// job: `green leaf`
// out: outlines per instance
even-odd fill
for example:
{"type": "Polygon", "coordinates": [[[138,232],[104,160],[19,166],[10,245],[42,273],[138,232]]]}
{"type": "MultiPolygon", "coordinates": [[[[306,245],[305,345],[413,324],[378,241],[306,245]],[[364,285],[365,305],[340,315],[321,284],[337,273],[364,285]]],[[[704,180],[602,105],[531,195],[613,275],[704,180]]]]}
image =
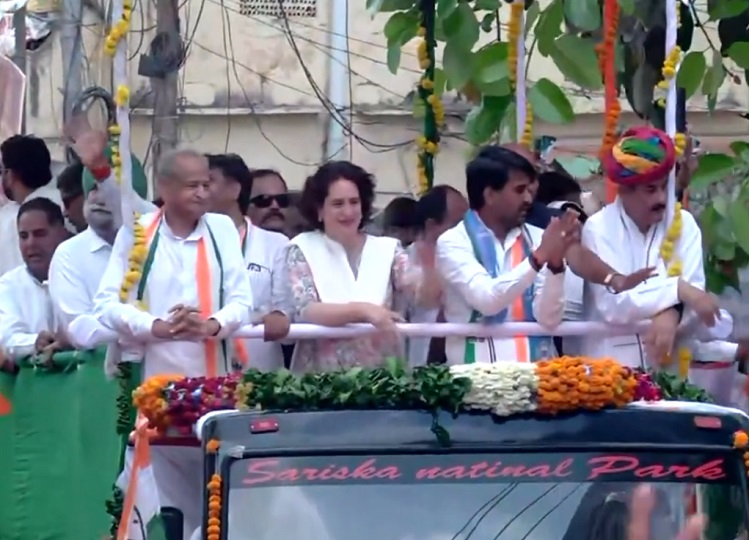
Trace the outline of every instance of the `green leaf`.
{"type": "Polygon", "coordinates": [[[501,5],[499,0],[476,0],[474,6],[474,10],[493,11],[499,10],[501,5]]]}
{"type": "Polygon", "coordinates": [[[384,26],[384,34],[389,45],[394,44],[401,46],[417,35],[419,24],[419,17],[416,13],[406,12],[396,12],[391,15],[384,26]]]}
{"type": "Polygon", "coordinates": [[[447,80],[452,88],[459,89],[463,87],[471,78],[473,74],[473,67],[475,58],[474,54],[469,48],[465,48],[460,42],[454,41],[448,41],[443,50],[443,68],[446,74],[447,80]]]}
{"type": "Polygon", "coordinates": [[[480,27],[483,32],[488,33],[492,31],[494,27],[495,19],[496,17],[494,12],[492,12],[484,15],[480,23],[480,27]]]}
{"type": "Polygon", "coordinates": [[[480,33],[480,26],[475,13],[468,3],[460,3],[457,9],[455,9],[451,15],[443,20],[443,29],[448,42],[458,43],[464,49],[472,49],[475,44],[478,40],[480,33]]]}
{"type": "Polygon", "coordinates": [[[488,84],[496,82],[500,80],[509,78],[509,69],[507,61],[508,53],[507,42],[495,42],[478,50],[475,55],[474,68],[474,74],[473,78],[476,83],[484,83],[488,84]]]}
{"type": "Polygon", "coordinates": [[[677,86],[683,88],[685,91],[687,99],[695,94],[703,80],[704,75],[707,67],[707,63],[704,54],[700,51],[694,51],[687,54],[683,59],[676,78],[676,82],[677,86]]]}
{"type": "Polygon", "coordinates": [[[437,0],[436,10],[436,14],[438,18],[444,19],[450,16],[457,9],[458,5],[458,0],[437,0]]]}
{"type": "Polygon", "coordinates": [[[407,10],[413,7],[415,3],[415,0],[367,0],[366,4],[366,8],[372,17],[378,13],[380,13],[407,10]]]}
{"type": "Polygon", "coordinates": [[[561,89],[549,79],[541,78],[529,90],[528,97],[533,109],[533,114],[546,122],[558,124],[570,123],[574,118],[574,112],[571,104],[561,89]]]}
{"type": "Polygon", "coordinates": [[[707,154],[700,157],[698,165],[691,178],[689,189],[698,192],[706,189],[713,184],[724,179],[732,173],[737,164],[735,159],[725,154],[707,154]]]}
{"type": "Polygon", "coordinates": [[[481,145],[487,142],[496,133],[500,126],[506,111],[512,101],[511,96],[499,97],[484,96],[481,105],[473,108],[468,114],[465,127],[466,135],[468,142],[473,145],[481,145]]]}
{"type": "Polygon", "coordinates": [[[749,69],[749,42],[743,41],[739,41],[731,45],[727,52],[729,57],[740,67],[743,69],[749,69]]]}
{"type": "Polygon", "coordinates": [[[598,0],[568,0],[564,2],[564,14],[566,18],[573,26],[582,31],[593,31],[598,30],[601,26],[601,12],[598,0]]]}
{"type": "Polygon", "coordinates": [[[387,49],[387,64],[389,71],[393,74],[397,74],[401,59],[401,44],[390,44],[387,49]]]}
{"type": "Polygon", "coordinates": [[[564,6],[561,0],[553,0],[541,13],[535,29],[535,35],[537,38],[537,47],[538,51],[542,56],[546,57],[550,56],[555,49],[555,45],[554,40],[563,33],[561,28],[564,18],[564,6]]]}
{"type": "Polygon", "coordinates": [[[733,141],[729,146],[732,152],[744,162],[744,164],[749,164],[749,143],[741,141],[733,141]]]}
{"type": "Polygon", "coordinates": [[[723,83],[726,73],[722,63],[722,57],[719,51],[713,52],[713,59],[712,64],[705,73],[702,86],[702,94],[709,97],[712,96],[716,96],[719,89],[723,83]]]}
{"type": "Polygon", "coordinates": [[[439,68],[435,68],[434,73],[433,80],[434,86],[433,90],[434,94],[440,97],[444,94],[447,80],[446,75],[443,69],[439,68]]]}
{"type": "Polygon", "coordinates": [[[627,15],[633,15],[635,11],[635,0],[617,0],[622,14],[627,15]]]}
{"type": "Polygon", "coordinates": [[[525,14],[525,35],[529,34],[539,17],[541,12],[538,2],[534,2],[528,9],[525,14]]]}
{"type": "Polygon", "coordinates": [[[746,233],[749,231],[749,208],[747,208],[747,200],[744,198],[738,198],[731,203],[729,210],[729,221],[735,234],[736,241],[739,247],[746,252],[749,252],[749,234],[746,233]]]}
{"type": "Polygon", "coordinates": [[[741,14],[749,8],[749,0],[717,0],[713,2],[708,2],[708,10],[709,20],[714,21],[734,17],[741,14]]]}
{"type": "Polygon", "coordinates": [[[586,40],[575,35],[567,34],[561,36],[555,40],[555,47],[551,54],[552,59],[568,81],[590,90],[598,90],[603,86],[597,58],[592,40],[586,40]]]}

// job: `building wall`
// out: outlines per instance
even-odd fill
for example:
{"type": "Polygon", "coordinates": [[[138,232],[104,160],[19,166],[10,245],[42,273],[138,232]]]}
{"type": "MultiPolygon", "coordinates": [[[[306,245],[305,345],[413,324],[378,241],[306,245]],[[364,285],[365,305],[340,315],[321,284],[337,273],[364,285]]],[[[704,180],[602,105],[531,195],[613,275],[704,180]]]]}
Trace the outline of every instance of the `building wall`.
{"type": "MultiPolygon", "coordinates": [[[[324,158],[328,127],[326,107],[312,88],[317,85],[322,96],[331,94],[327,78],[332,62],[345,61],[351,78],[343,82],[354,106],[353,133],[349,146],[337,155],[355,160],[376,174],[383,195],[413,191],[415,149],[412,143],[420,128],[404,101],[420,76],[413,46],[404,47],[400,72],[393,76],[386,67],[386,49],[382,28],[388,15],[369,16],[363,0],[349,3],[349,55],[335,59],[337,46],[328,20],[333,0],[317,0],[315,16],[287,18],[293,41],[288,40],[284,18],[257,15],[257,11],[278,5],[272,0],[187,0],[182,10],[183,35],[190,37],[189,55],[179,78],[179,127],[181,140],[207,152],[233,151],[242,155],[254,167],[277,167],[294,187],[300,187],[306,175],[324,158]]],[[[42,49],[30,55],[28,129],[49,140],[58,159],[62,155],[58,144],[61,131],[63,74],[57,34],[42,49]]],[[[573,125],[559,126],[536,125],[536,132],[560,137],[559,150],[570,154],[594,152],[601,139],[602,125],[602,92],[584,93],[566,84],[550,60],[533,54],[528,78],[548,77],[567,89],[579,118],[573,125]]],[[[747,122],[732,111],[746,111],[748,98],[746,84],[725,84],[719,98],[720,115],[707,117],[704,98],[690,101],[689,121],[704,147],[719,149],[747,131],[747,122]]],[[[460,186],[464,161],[470,149],[462,139],[462,122],[468,107],[454,96],[444,97],[450,117],[437,168],[437,182],[460,186]]],[[[132,145],[141,158],[146,156],[151,137],[153,96],[148,79],[137,75],[137,53],[131,64],[132,101],[138,108],[133,116],[132,145]]],[[[87,60],[86,84],[109,85],[109,59],[101,55],[102,29],[94,15],[88,13],[83,37],[87,60]]],[[[133,20],[134,30],[130,38],[131,53],[147,51],[155,23],[154,2],[140,2],[133,20]]],[[[308,0],[284,0],[285,9],[290,13],[308,0]]],[[[703,35],[696,32],[694,49],[705,48],[703,35]]]]}

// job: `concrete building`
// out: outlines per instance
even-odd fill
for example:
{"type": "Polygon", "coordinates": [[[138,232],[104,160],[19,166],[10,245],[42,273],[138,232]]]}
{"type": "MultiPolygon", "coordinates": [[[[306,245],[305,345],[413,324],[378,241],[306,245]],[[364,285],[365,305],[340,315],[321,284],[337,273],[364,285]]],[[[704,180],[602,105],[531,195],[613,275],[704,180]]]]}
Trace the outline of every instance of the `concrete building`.
{"type": "MultiPolygon", "coordinates": [[[[419,132],[419,122],[412,117],[410,106],[403,104],[419,77],[414,47],[408,45],[403,49],[400,72],[393,76],[387,69],[385,39],[381,30],[388,15],[369,16],[363,0],[283,0],[284,18],[278,0],[186,0],[182,4],[182,31],[189,43],[188,59],[179,77],[179,127],[181,140],[207,152],[239,152],[252,167],[277,167],[293,188],[299,188],[307,174],[324,159],[329,130],[328,104],[315,93],[327,96],[337,93],[353,106],[342,114],[352,118],[354,136],[345,136],[339,156],[354,160],[375,174],[383,198],[415,190],[415,148],[412,142],[419,132]],[[335,2],[342,2],[349,16],[335,25],[330,22],[335,2]],[[343,72],[338,81],[331,80],[331,71],[343,72]]],[[[48,139],[60,159],[59,136],[61,131],[63,75],[59,39],[55,34],[40,49],[29,54],[28,130],[48,139]]],[[[720,112],[708,117],[704,98],[698,97],[689,103],[689,123],[705,149],[723,150],[729,142],[746,134],[749,124],[737,114],[748,110],[747,86],[725,82],[718,104],[720,112]]],[[[573,125],[536,125],[536,133],[558,136],[558,155],[595,154],[603,129],[601,92],[585,95],[566,84],[578,117],[573,125]]],[[[469,149],[462,136],[462,120],[469,107],[448,94],[445,99],[449,120],[436,170],[437,182],[462,186],[463,168],[469,149]]],[[[137,54],[131,63],[131,93],[135,108],[132,120],[132,146],[140,156],[147,156],[151,138],[153,94],[148,80],[137,75],[137,54]]],[[[109,85],[110,59],[102,54],[103,28],[93,11],[88,11],[83,31],[87,78],[85,84],[109,85]]],[[[138,2],[130,41],[131,54],[145,52],[154,34],[155,17],[154,2],[138,2]]],[[[531,59],[530,80],[547,77],[562,85],[563,79],[551,61],[536,54],[531,59]]],[[[695,32],[695,49],[705,48],[704,37],[695,32]]],[[[624,123],[636,121],[630,112],[624,123]]]]}

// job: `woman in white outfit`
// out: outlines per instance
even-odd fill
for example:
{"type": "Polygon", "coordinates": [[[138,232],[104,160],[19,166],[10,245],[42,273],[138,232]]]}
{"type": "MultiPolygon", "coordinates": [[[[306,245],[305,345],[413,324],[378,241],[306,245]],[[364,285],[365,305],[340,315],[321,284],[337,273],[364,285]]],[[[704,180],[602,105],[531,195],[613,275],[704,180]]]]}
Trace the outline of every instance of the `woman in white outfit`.
{"type": "Polygon", "coordinates": [[[299,208],[303,215],[316,229],[294,237],[286,253],[286,269],[291,289],[295,321],[333,327],[338,327],[351,323],[371,323],[382,332],[357,339],[326,339],[304,340],[297,343],[291,369],[297,372],[324,371],[355,366],[378,366],[388,357],[403,357],[403,341],[396,335],[394,324],[402,319],[392,310],[397,295],[412,295],[423,305],[437,302],[440,288],[434,267],[433,250],[423,245],[419,270],[409,264],[409,258],[397,239],[367,235],[362,229],[371,216],[375,193],[375,180],[365,169],[346,161],[333,161],[322,166],[305,181],[299,208]]]}

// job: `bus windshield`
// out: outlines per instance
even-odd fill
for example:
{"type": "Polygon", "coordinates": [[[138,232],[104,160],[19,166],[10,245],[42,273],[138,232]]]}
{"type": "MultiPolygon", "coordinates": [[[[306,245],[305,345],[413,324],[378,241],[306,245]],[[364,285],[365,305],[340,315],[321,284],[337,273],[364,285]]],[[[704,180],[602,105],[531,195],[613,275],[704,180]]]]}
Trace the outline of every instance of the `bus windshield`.
{"type": "MultiPolygon", "coordinates": [[[[230,468],[227,536],[229,540],[429,540],[625,540],[632,491],[642,483],[652,484],[657,502],[651,521],[652,538],[674,539],[690,513],[695,512],[706,490],[738,491],[737,467],[730,455],[697,453],[681,454],[652,452],[642,453],[474,453],[254,458],[235,460],[230,468]]],[[[738,511],[740,518],[733,528],[731,540],[743,525],[743,513],[738,511]]],[[[740,500],[729,503],[740,509],[740,500]]]]}

